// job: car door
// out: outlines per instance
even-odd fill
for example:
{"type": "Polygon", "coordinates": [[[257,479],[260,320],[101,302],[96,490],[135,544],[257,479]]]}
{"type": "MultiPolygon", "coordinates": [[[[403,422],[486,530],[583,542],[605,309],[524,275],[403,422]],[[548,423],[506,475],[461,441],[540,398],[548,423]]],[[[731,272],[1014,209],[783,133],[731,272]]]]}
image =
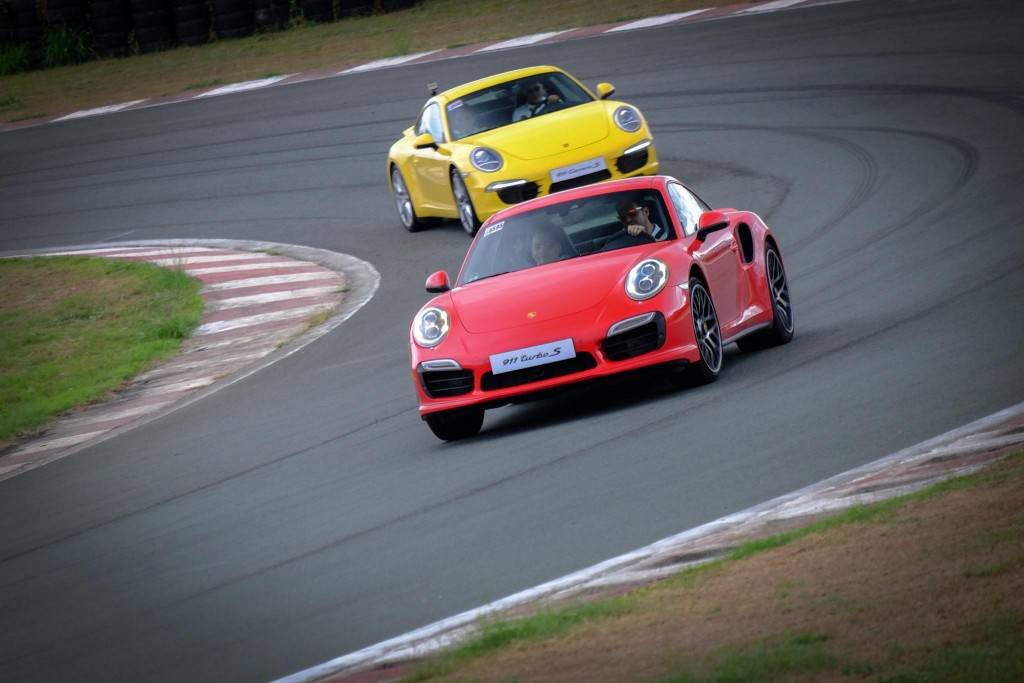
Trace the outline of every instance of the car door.
{"type": "MultiPolygon", "coordinates": [[[[742,313],[743,306],[739,300],[739,275],[740,265],[734,225],[727,229],[711,233],[703,243],[699,243],[692,254],[708,279],[712,297],[724,336],[729,336],[730,330],[742,313]]],[[[669,194],[685,235],[691,236],[695,234],[699,217],[709,207],[680,183],[672,182],[668,184],[669,194]]]]}
{"type": "Polygon", "coordinates": [[[411,161],[413,177],[424,203],[432,208],[454,208],[449,176],[450,154],[444,145],[447,141],[442,123],[440,105],[436,102],[430,102],[422,111],[415,127],[415,136],[430,132],[437,147],[417,148],[413,150],[411,161]]]}

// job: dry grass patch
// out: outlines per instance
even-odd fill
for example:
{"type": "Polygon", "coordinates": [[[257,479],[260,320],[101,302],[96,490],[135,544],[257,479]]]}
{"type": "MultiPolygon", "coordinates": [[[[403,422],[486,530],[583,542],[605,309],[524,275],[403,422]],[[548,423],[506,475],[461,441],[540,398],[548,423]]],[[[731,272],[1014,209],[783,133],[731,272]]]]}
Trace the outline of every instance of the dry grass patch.
{"type": "Polygon", "coordinates": [[[471,661],[451,661],[420,680],[483,681],[562,681],[686,683],[702,681],[870,681],[880,683],[1024,681],[1024,457],[1016,455],[980,475],[939,485],[927,493],[856,510],[813,526],[810,531],[783,535],[782,541],[754,546],[731,559],[693,570],[627,596],[628,609],[581,624],[558,636],[521,639],[471,661]]]}
{"type": "Polygon", "coordinates": [[[611,0],[566,0],[556,3],[539,0],[478,0],[469,4],[460,0],[427,0],[412,9],[381,15],[346,19],[326,24],[304,24],[282,32],[258,34],[244,39],[224,40],[197,47],[184,47],[165,52],[96,61],[78,65],[0,76],[0,118],[9,122],[139,99],[180,93],[185,90],[366,61],[374,59],[519,36],[532,33],[606,23],[723,4],[712,0],[638,0],[627,4],[611,0]]]}

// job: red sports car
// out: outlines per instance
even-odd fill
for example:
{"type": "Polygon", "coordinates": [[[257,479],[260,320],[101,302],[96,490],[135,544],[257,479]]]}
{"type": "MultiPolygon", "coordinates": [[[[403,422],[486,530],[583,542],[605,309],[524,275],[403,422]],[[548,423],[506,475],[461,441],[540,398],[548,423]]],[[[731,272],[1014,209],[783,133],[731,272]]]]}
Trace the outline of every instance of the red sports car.
{"type": "Polygon", "coordinates": [[[713,210],[682,183],[665,175],[608,182],[553,194],[502,210],[483,224],[469,250],[453,288],[443,270],[427,278],[426,291],[438,294],[415,315],[410,332],[412,375],[419,398],[421,416],[439,439],[452,440],[472,436],[480,430],[485,410],[569,384],[654,365],[663,365],[670,379],[681,384],[700,384],[716,380],[723,362],[723,345],[736,341],[744,351],[788,342],[793,336],[793,313],[780,249],[770,230],[755,213],[730,209],[713,210]]]}

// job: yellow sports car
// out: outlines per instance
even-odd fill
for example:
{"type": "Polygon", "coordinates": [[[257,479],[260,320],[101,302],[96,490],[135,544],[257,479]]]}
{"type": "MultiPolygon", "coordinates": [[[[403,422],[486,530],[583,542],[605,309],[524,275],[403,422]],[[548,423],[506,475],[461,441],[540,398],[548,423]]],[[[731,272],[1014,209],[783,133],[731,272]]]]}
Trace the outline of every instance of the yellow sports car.
{"type": "Polygon", "coordinates": [[[642,114],[633,106],[606,99],[615,92],[610,83],[598,83],[596,95],[567,73],[552,66],[539,66],[507,72],[465,84],[432,96],[425,104],[417,120],[389,150],[388,177],[402,226],[411,232],[420,229],[429,218],[458,218],[466,232],[474,236],[482,221],[503,208],[534,197],[603,180],[655,174],[659,166],[651,135],[642,114]]]}

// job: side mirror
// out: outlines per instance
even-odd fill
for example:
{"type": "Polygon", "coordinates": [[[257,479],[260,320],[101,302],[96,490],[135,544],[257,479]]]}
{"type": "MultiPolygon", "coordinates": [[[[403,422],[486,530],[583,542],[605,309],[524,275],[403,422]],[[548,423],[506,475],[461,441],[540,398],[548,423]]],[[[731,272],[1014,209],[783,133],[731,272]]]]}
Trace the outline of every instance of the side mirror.
{"type": "Polygon", "coordinates": [[[413,144],[416,149],[430,148],[437,149],[437,145],[432,135],[428,131],[414,137],[413,144]]]}
{"type": "Polygon", "coordinates": [[[724,210],[713,210],[702,213],[698,220],[698,229],[696,233],[696,239],[701,242],[705,241],[708,235],[714,232],[727,228],[730,224],[729,218],[724,210]]]}
{"type": "Polygon", "coordinates": [[[615,87],[610,83],[605,82],[597,83],[597,90],[599,99],[606,99],[612,95],[615,91],[615,87]]]}
{"type": "Polygon", "coordinates": [[[451,290],[446,272],[442,270],[431,274],[427,279],[425,285],[426,291],[430,293],[441,293],[451,290]]]}

